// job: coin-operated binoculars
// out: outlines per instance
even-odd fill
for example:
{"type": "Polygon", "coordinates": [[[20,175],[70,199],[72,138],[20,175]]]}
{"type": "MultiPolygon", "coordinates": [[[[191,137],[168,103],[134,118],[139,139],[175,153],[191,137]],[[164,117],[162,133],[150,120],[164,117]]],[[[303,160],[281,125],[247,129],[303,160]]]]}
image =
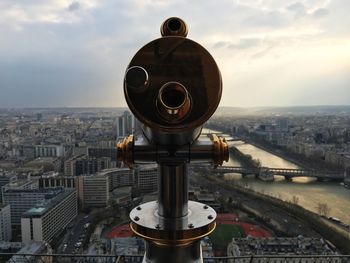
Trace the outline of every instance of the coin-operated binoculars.
{"type": "Polygon", "coordinates": [[[217,108],[220,101],[222,90],[221,74],[212,56],[199,44],[187,38],[188,28],[184,21],[174,17],[166,20],[161,26],[161,33],[162,37],[147,44],[138,51],[131,61],[125,73],[124,88],[125,98],[130,109],[138,120],[142,123],[143,136],[137,138],[131,135],[118,144],[118,158],[130,167],[138,163],[157,162],[159,167],[158,186],[158,201],[145,203],[133,209],[130,213],[132,231],[137,235],[145,239],[146,247],[144,262],[159,263],[176,263],[202,262],[200,240],[211,233],[215,228],[216,212],[209,206],[198,202],[188,201],[188,164],[198,162],[209,162],[217,166],[228,160],[228,145],[225,140],[214,135],[210,137],[200,137],[202,126],[212,115],[217,108]]]}

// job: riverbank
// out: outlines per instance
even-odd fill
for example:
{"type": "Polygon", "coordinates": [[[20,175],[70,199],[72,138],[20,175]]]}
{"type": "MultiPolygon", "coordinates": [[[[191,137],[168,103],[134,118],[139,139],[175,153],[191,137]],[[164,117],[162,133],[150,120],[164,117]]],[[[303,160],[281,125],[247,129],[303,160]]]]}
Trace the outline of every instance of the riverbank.
{"type": "Polygon", "coordinates": [[[244,209],[258,216],[268,224],[273,227],[278,231],[284,232],[287,236],[292,236],[300,234],[306,236],[312,236],[316,233],[329,241],[333,244],[343,253],[350,254],[350,234],[342,228],[317,214],[305,209],[298,205],[291,202],[286,202],[281,200],[252,190],[248,188],[233,184],[228,184],[227,181],[209,176],[207,179],[224,189],[235,192],[235,198],[240,195],[242,195],[247,199],[242,201],[239,196],[238,199],[244,209]],[[266,206],[268,206],[269,210],[266,210],[266,206]],[[295,231],[290,232],[291,228],[295,231]]]}
{"type": "Polygon", "coordinates": [[[232,156],[238,160],[244,167],[255,168],[260,167],[260,161],[255,159],[250,155],[245,154],[240,151],[235,147],[229,147],[229,152],[231,157],[232,156]]]}
{"type": "Polygon", "coordinates": [[[324,162],[324,161],[311,158],[305,156],[300,154],[294,153],[289,151],[285,148],[273,145],[266,141],[249,136],[247,136],[242,140],[250,144],[267,152],[277,156],[286,160],[302,168],[307,169],[321,169],[331,171],[338,171],[342,168],[324,162]]]}
{"type": "Polygon", "coordinates": [[[252,140],[247,140],[243,142],[245,142],[250,144],[267,152],[271,154],[275,155],[292,163],[300,167],[300,168],[309,169],[314,169],[306,163],[295,159],[289,156],[279,149],[278,149],[271,147],[267,147],[267,146],[260,143],[256,142],[252,140]]]}
{"type": "MultiPolygon", "coordinates": [[[[310,169],[314,168],[304,161],[296,160],[298,159],[294,158],[288,154],[287,154],[280,149],[277,149],[271,145],[267,145],[267,142],[262,143],[261,141],[258,141],[251,137],[247,135],[243,137],[237,137],[242,139],[242,142],[251,144],[252,145],[265,151],[272,154],[284,159],[302,168],[306,169],[310,169]]],[[[218,125],[211,125],[207,125],[208,127],[206,128],[223,133],[226,133],[230,134],[230,131],[222,127],[217,126],[218,125]]],[[[241,156],[236,156],[236,153],[233,153],[233,156],[238,158],[241,156]]],[[[253,155],[252,158],[254,158],[253,155]]]]}

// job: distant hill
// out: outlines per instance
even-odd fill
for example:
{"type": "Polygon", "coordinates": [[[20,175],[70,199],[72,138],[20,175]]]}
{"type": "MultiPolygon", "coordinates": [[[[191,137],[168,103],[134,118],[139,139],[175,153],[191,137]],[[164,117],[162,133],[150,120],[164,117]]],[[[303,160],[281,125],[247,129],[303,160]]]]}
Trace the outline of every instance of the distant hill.
{"type": "Polygon", "coordinates": [[[227,114],[234,115],[277,115],[275,116],[282,115],[350,115],[350,105],[342,105],[338,106],[328,105],[330,106],[324,105],[319,106],[301,106],[279,107],[254,107],[250,108],[230,107],[220,107],[215,114],[220,115],[229,115],[227,114]]]}
{"type": "MultiPolygon", "coordinates": [[[[350,105],[342,105],[338,106],[330,105],[323,105],[319,106],[301,106],[279,107],[251,107],[247,108],[243,107],[219,107],[215,114],[216,115],[240,115],[244,116],[261,115],[276,115],[274,116],[283,115],[350,115],[350,105]]],[[[58,108],[0,108],[0,113],[12,112],[40,113],[40,112],[53,113],[74,113],[78,114],[91,113],[100,113],[107,112],[117,114],[121,114],[122,112],[127,110],[130,111],[127,107],[62,107],[58,108]]]]}

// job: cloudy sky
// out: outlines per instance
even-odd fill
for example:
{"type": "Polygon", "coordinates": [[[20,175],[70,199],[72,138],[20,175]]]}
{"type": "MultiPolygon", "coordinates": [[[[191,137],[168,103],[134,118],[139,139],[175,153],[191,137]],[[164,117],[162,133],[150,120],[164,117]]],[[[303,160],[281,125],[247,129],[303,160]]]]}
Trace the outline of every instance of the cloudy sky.
{"type": "Polygon", "coordinates": [[[184,19],[189,26],[189,37],[206,47],[215,58],[222,72],[224,84],[224,90],[221,106],[236,106],[241,107],[264,106],[319,105],[350,105],[350,0],[303,0],[299,1],[281,0],[182,0],[174,1],[152,0],[105,0],[68,1],[64,0],[0,0],[0,107],[113,106],[126,106],[122,90],[122,81],[125,68],[138,49],[148,42],[160,36],[159,27],[162,21],[171,16],[178,16],[184,19]]]}

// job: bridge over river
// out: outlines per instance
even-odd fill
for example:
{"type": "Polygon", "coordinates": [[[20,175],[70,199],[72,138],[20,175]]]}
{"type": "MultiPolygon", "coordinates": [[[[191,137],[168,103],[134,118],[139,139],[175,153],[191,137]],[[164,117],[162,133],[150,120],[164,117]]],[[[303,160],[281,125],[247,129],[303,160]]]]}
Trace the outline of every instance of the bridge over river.
{"type": "Polygon", "coordinates": [[[323,171],[307,169],[299,169],[281,168],[259,167],[256,168],[252,167],[227,166],[221,166],[212,171],[222,175],[226,173],[236,173],[240,174],[244,176],[251,174],[255,175],[255,176],[264,181],[274,181],[274,175],[278,175],[283,176],[288,180],[289,180],[295,177],[311,177],[316,178],[320,181],[337,180],[347,180],[349,176],[345,173],[341,171],[323,171]]]}

